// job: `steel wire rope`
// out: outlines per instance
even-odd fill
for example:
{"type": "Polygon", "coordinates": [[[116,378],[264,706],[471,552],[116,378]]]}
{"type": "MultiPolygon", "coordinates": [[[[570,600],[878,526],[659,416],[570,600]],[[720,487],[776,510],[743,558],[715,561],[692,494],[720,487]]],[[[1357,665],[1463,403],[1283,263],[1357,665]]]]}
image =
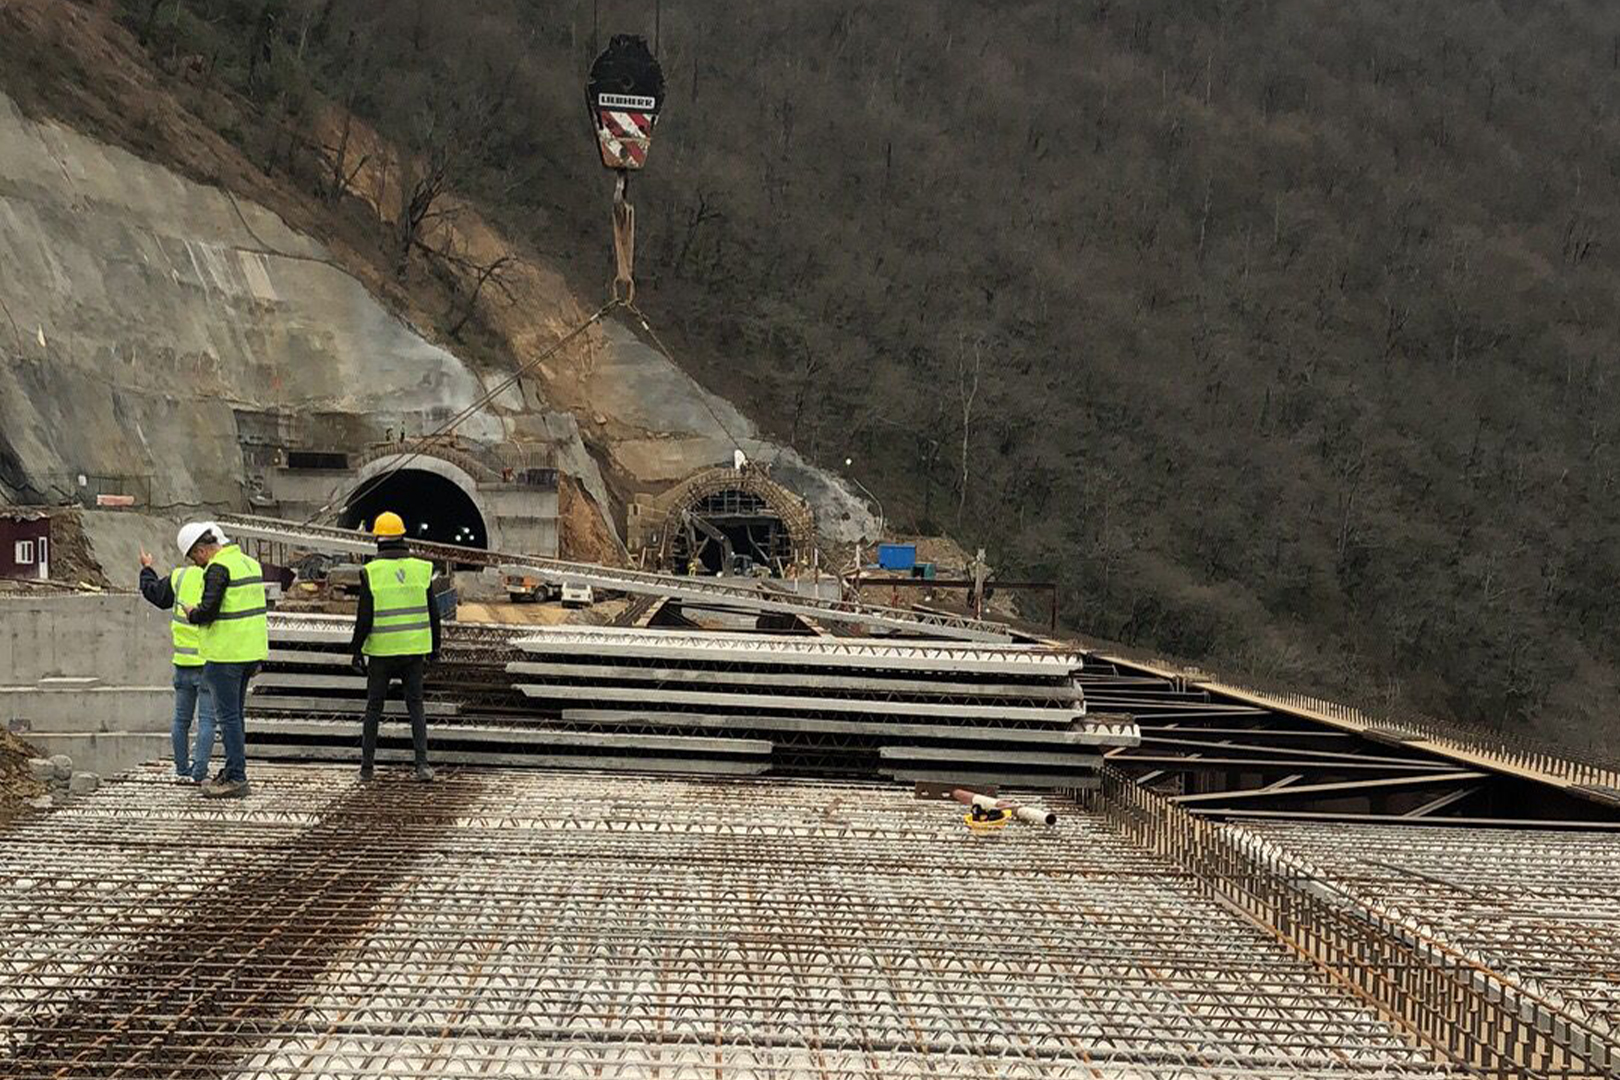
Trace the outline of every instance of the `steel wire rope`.
{"type": "MultiPolygon", "coordinates": [[[[544,362],[616,308],[629,305],[614,297],[537,356],[521,365],[506,378],[431,431],[413,441],[402,459],[364,483],[348,494],[346,501],[352,504],[406,467],[425,452],[429,443],[453,431],[480,409],[516,383],[526,374],[544,362]]],[[[302,522],[303,526],[315,524],[329,513],[342,496],[331,499],[302,522]]]]}
{"type": "MultiPolygon", "coordinates": [[[[685,371],[651,325],[647,317],[634,302],[633,296],[624,303],[626,310],[635,316],[641,327],[651,339],[656,349],[663,357],[680,370],[685,371]]],[[[710,400],[713,395],[699,383],[699,394],[705,408],[736,449],[741,450],[741,442],[713,407],[710,400]]]]}

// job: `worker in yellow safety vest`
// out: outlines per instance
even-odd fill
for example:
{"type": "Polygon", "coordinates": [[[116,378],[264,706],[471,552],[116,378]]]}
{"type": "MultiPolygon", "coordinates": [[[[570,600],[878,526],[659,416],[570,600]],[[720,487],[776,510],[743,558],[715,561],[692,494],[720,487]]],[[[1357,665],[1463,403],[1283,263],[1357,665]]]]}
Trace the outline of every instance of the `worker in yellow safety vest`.
{"type": "Polygon", "coordinates": [[[169,624],[172,641],[175,706],[171,729],[175,782],[198,785],[207,779],[207,769],[215,737],[215,718],[211,695],[204,680],[204,662],[200,653],[200,630],[189,622],[181,612],[181,605],[194,608],[202,597],[204,570],[185,558],[193,542],[208,526],[195,522],[181,529],[176,539],[184,562],[162,577],[153,568],[154,557],[142,547],[139,585],[143,596],[156,607],[173,612],[169,624]],[[194,716],[196,721],[196,737],[193,749],[191,732],[194,716]]]}
{"type": "Polygon", "coordinates": [[[204,568],[202,594],[195,606],[180,602],[180,610],[188,622],[199,629],[198,650],[204,662],[204,678],[213,697],[217,725],[225,756],[224,769],[201,789],[209,797],[241,798],[252,792],[246,775],[244,713],[249,681],[268,657],[267,597],[261,565],[230,541],[217,523],[206,523],[188,548],[188,559],[204,568]]]}
{"type": "Polygon", "coordinates": [[[354,668],[367,677],[367,706],[363,717],[360,779],[373,780],[377,731],[388,690],[395,679],[401,682],[411,726],[416,780],[432,782],[435,773],[428,762],[423,683],[426,665],[437,658],[440,641],[440,616],[432,595],[433,566],[429,561],[411,556],[404,542],[406,530],[400,515],[384,511],[372,523],[378,554],[364,567],[357,617],[351,644],[354,668]]]}

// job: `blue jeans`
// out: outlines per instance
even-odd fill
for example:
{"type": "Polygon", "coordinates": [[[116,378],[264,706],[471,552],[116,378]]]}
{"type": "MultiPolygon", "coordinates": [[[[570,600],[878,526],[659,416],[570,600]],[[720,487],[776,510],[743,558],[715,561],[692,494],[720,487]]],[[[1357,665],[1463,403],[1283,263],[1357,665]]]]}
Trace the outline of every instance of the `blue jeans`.
{"type": "Polygon", "coordinates": [[[201,666],[174,667],[175,708],[171,731],[175,770],[177,774],[188,774],[198,782],[206,780],[208,764],[215,739],[215,713],[212,696],[204,679],[205,668],[201,666]],[[188,747],[194,712],[197,724],[194,750],[188,747]]]}
{"type": "Polygon", "coordinates": [[[225,758],[224,779],[232,781],[245,781],[245,732],[243,720],[248,683],[259,667],[257,662],[237,663],[209,661],[204,667],[205,679],[212,695],[218,728],[225,758]]]}

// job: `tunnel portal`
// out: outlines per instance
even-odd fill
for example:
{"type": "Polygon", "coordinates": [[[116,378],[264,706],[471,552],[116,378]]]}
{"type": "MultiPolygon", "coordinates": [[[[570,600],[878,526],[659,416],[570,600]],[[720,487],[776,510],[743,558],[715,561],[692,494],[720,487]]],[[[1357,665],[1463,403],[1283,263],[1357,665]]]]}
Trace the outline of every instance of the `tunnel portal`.
{"type": "Polygon", "coordinates": [[[807,563],[814,550],[814,523],[807,502],[800,496],[770,478],[767,468],[749,461],[740,466],[711,468],[698,472],[657,499],[663,509],[660,560],[663,566],[677,573],[726,574],[745,572],[744,566],[758,567],[776,577],[796,563],[807,563]]]}
{"type": "Polygon", "coordinates": [[[373,481],[365,481],[349,496],[344,513],[344,527],[369,530],[377,514],[388,511],[399,514],[404,521],[408,537],[413,539],[480,548],[488,548],[488,532],[483,515],[471,497],[453,481],[437,473],[418,469],[404,468],[373,481]]]}

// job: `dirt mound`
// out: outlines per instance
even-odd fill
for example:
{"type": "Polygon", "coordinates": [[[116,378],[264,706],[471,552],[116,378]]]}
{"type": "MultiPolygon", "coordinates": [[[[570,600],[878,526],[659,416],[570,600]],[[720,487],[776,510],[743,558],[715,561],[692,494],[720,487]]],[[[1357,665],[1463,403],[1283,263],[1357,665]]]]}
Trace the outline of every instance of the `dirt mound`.
{"type": "Polygon", "coordinates": [[[45,785],[31,776],[27,764],[30,758],[40,756],[38,751],[6,730],[0,728],[0,826],[5,825],[25,809],[27,801],[45,793],[45,785]]]}

